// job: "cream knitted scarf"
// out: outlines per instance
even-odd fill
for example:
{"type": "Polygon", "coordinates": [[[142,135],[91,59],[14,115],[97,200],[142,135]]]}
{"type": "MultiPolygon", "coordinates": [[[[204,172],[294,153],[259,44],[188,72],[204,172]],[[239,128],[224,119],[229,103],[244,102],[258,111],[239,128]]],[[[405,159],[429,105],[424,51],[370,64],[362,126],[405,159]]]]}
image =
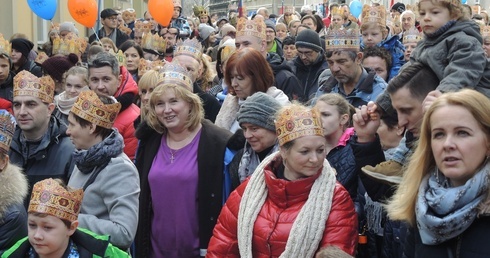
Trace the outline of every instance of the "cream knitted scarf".
{"type": "MultiPolygon", "coordinates": [[[[294,222],[286,244],[285,250],[280,257],[313,257],[318,249],[325,230],[325,225],[330,213],[334,189],[336,181],[335,172],[325,159],[321,174],[316,180],[313,185],[306,202],[303,206],[294,222]]],[[[238,217],[238,244],[241,258],[252,258],[252,238],[255,221],[265,201],[268,194],[268,190],[265,181],[265,176],[264,169],[280,152],[276,152],[264,159],[252,175],[240,202],[238,217]]]]}

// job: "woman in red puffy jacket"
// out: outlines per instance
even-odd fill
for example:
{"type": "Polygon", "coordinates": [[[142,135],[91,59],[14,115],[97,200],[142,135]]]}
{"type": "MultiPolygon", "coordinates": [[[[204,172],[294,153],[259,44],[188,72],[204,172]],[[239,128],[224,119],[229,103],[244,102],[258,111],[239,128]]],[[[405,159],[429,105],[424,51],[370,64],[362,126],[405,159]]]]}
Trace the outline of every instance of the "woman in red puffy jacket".
{"type": "Polygon", "coordinates": [[[284,107],[279,113],[275,124],[281,150],[264,159],[249,179],[237,188],[230,196],[222,210],[209,245],[207,257],[314,257],[319,250],[331,246],[337,247],[347,254],[354,255],[357,242],[357,219],[353,203],[348,193],[335,179],[335,172],[325,159],[326,153],[326,144],[318,111],[296,104],[284,107]]]}

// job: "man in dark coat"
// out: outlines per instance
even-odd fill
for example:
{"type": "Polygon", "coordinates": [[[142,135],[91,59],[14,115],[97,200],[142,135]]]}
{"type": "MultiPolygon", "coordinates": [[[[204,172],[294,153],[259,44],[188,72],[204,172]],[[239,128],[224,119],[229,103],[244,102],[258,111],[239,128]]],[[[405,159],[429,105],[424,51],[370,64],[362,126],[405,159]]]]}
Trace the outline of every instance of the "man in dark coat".
{"type": "MultiPolygon", "coordinates": [[[[125,33],[121,31],[117,28],[117,19],[118,13],[114,10],[109,8],[103,10],[100,14],[101,22],[103,26],[97,33],[99,39],[106,37],[111,39],[116,45],[119,48],[122,43],[129,39],[129,36],[125,33]]],[[[89,38],[89,43],[94,42],[97,38],[95,34],[92,34],[89,38]]]]}

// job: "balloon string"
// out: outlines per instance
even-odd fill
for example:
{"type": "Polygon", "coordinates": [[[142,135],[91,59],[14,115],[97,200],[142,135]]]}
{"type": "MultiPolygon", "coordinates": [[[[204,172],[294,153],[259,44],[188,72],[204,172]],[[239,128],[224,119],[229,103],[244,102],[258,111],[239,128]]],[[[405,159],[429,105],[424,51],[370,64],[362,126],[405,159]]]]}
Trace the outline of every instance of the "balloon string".
{"type": "Polygon", "coordinates": [[[92,27],[92,29],[95,35],[98,42],[100,42],[100,39],[97,32],[96,32],[94,27],[92,27]]]}

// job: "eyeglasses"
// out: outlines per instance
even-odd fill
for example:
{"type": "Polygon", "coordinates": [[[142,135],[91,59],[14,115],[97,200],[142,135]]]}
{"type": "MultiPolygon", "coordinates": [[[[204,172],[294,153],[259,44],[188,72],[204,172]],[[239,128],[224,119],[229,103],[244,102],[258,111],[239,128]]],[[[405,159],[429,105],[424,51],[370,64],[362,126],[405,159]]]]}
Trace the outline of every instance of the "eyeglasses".
{"type": "Polygon", "coordinates": [[[109,18],[104,18],[112,21],[117,21],[117,17],[107,17],[109,18]]]}

